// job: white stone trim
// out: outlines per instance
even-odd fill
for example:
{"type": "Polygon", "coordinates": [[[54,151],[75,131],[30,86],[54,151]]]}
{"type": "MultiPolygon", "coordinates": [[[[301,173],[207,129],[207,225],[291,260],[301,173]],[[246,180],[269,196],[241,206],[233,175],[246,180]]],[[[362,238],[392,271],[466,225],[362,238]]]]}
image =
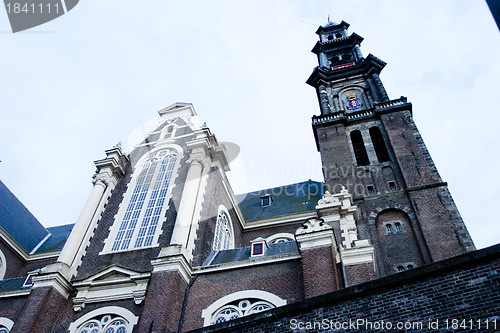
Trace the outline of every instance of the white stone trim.
{"type": "Polygon", "coordinates": [[[259,290],[245,290],[233,293],[223,297],[213,303],[202,311],[202,317],[204,320],[204,326],[209,326],[211,323],[211,319],[213,315],[218,309],[227,304],[240,299],[247,299],[251,298],[264,300],[272,304],[276,307],[287,305],[287,301],[271,293],[265,291],[259,290]]]}
{"type": "Polygon", "coordinates": [[[12,328],[14,324],[14,323],[11,319],[4,317],[0,317],[0,325],[4,326],[6,328],[10,331],[12,328]]]}
{"type": "Polygon", "coordinates": [[[17,297],[26,296],[30,294],[31,293],[31,289],[29,288],[25,288],[27,289],[23,289],[5,292],[0,293],[0,299],[2,298],[17,297]]]}
{"type": "Polygon", "coordinates": [[[140,304],[144,300],[151,273],[141,273],[120,267],[116,266],[112,266],[82,281],[73,283],[78,292],[73,301],[75,311],[80,311],[84,308],[86,304],[93,303],[126,299],[133,299],[136,304],[140,304]]]}
{"type": "Polygon", "coordinates": [[[181,245],[171,245],[161,249],[157,259],[150,260],[153,267],[153,272],[174,271],[178,272],[184,279],[188,284],[191,279],[192,275],[192,269],[187,260],[186,257],[187,256],[185,248],[181,245]]]}
{"type": "MultiPolygon", "coordinates": [[[[118,233],[120,225],[126,212],[127,207],[133,194],[133,190],[138,180],[138,174],[147,160],[154,156],[159,151],[165,149],[171,149],[176,151],[177,157],[173,170],[165,200],[164,205],[160,214],[160,219],[151,245],[143,248],[158,247],[158,240],[163,231],[162,227],[165,220],[166,211],[169,210],[168,203],[172,195],[173,188],[175,187],[179,171],[179,167],[184,155],[184,151],[179,145],[168,143],[160,143],[142,156],[137,162],[133,168],[134,169],[131,181],[129,182],[127,190],[124,195],[119,206],[118,211],[114,217],[114,221],[109,230],[110,230],[108,237],[104,241],[104,245],[103,249],[99,254],[101,255],[111,253],[133,251],[138,250],[132,245],[136,238],[140,228],[140,221],[137,222],[136,228],[132,237],[131,245],[128,249],[115,251],[111,251],[114,242],[118,233]]],[[[144,206],[142,210],[146,210],[144,206]]]]}
{"type": "Polygon", "coordinates": [[[296,240],[301,250],[311,249],[324,247],[331,246],[335,254],[336,248],[336,243],[334,238],[334,234],[332,228],[327,230],[323,230],[305,234],[296,235],[296,240]]]}
{"type": "Polygon", "coordinates": [[[100,315],[113,314],[117,315],[121,317],[127,321],[129,326],[127,329],[127,333],[132,332],[132,328],[137,324],[139,317],[134,315],[132,312],[124,308],[115,306],[107,306],[95,310],[88,313],[84,315],[69,325],[69,330],[68,328],[69,333],[76,333],[79,327],[86,322],[91,319],[100,315]]]}
{"type": "Polygon", "coordinates": [[[285,238],[291,240],[289,241],[294,241],[295,239],[294,235],[290,233],[277,233],[266,238],[266,242],[269,244],[270,244],[275,240],[279,238],[285,238]]]}
{"type": "Polygon", "coordinates": [[[45,287],[51,287],[55,289],[62,295],[66,298],[72,293],[73,289],[71,285],[61,273],[56,272],[54,273],[50,273],[37,275],[33,274],[32,277],[33,284],[32,289],[36,288],[45,287]]]}
{"type": "Polygon", "coordinates": [[[3,252],[0,249],[0,279],[1,281],[4,277],[5,276],[7,263],[6,258],[3,252]]]}
{"type": "Polygon", "coordinates": [[[355,247],[348,249],[341,249],[340,253],[341,253],[343,263],[345,266],[366,263],[373,263],[375,269],[375,251],[373,246],[358,247],[360,248],[355,247]]]}

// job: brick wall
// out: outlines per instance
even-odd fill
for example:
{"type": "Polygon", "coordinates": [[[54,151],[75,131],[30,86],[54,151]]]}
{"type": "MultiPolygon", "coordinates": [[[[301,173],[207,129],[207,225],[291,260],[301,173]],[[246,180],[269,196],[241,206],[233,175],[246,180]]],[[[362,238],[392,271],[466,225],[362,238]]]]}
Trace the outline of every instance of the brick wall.
{"type": "Polygon", "coordinates": [[[322,248],[317,248],[301,250],[302,260],[302,271],[304,283],[304,289],[305,299],[310,298],[340,289],[341,281],[338,280],[337,268],[331,247],[320,247],[322,248]]]}
{"type": "Polygon", "coordinates": [[[376,277],[373,263],[361,263],[363,264],[349,265],[345,266],[344,268],[346,279],[346,285],[347,287],[363,283],[375,279],[376,277]]]}
{"type": "Polygon", "coordinates": [[[341,325],[346,325],[340,332],[458,332],[500,332],[500,244],[486,249],[469,253],[456,257],[338,291],[311,299],[217,325],[194,331],[198,333],[206,332],[332,332],[341,325]],[[299,322],[304,326],[303,330],[298,329],[299,322]],[[387,326],[392,324],[392,330],[387,326]]]}
{"type": "Polygon", "coordinates": [[[303,300],[302,281],[301,265],[299,260],[285,262],[237,269],[232,271],[216,272],[208,274],[200,274],[190,289],[183,326],[183,330],[190,330],[204,326],[201,312],[213,303],[223,297],[238,291],[247,290],[258,290],[270,292],[283,299],[286,299],[288,304],[303,300]]]}

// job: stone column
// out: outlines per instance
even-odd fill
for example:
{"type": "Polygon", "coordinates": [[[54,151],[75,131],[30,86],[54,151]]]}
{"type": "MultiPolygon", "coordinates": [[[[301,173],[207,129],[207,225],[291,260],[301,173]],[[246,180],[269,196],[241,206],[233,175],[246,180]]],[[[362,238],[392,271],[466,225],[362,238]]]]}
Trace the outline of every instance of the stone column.
{"type": "Polygon", "coordinates": [[[93,188],[67,240],[64,247],[59,256],[58,261],[63,263],[71,267],[78,249],[80,246],[83,235],[85,234],[89,224],[93,217],[99,205],[108,186],[105,180],[96,177],[93,188]]]}
{"type": "Polygon", "coordinates": [[[190,164],[180,203],[174,228],[170,244],[173,245],[180,245],[187,247],[190,229],[192,224],[193,216],[200,186],[204,167],[203,163],[204,153],[202,149],[197,149],[192,152],[191,157],[188,161],[190,164]]]}

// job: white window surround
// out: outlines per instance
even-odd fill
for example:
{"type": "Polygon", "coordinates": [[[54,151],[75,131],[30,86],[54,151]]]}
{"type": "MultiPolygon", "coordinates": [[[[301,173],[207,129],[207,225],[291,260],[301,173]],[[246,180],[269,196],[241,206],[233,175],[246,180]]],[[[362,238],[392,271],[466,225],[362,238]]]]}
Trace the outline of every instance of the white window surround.
{"type": "MultiPolygon", "coordinates": [[[[117,215],[115,215],[113,224],[110,228],[110,232],[104,243],[103,251],[99,254],[122,252],[158,246],[158,239],[162,231],[162,226],[172,193],[178,173],[180,163],[183,157],[183,150],[179,145],[168,144],[160,144],[140,158],[134,167],[134,171],[131,180],[120,204],[117,215]],[[143,172],[143,166],[155,157],[157,153],[168,149],[169,153],[176,154],[176,159],[172,169],[172,173],[164,199],[151,243],[150,245],[136,247],[136,242],[139,237],[142,222],[148,208],[149,200],[153,191],[149,190],[143,199],[142,207],[135,223],[135,227],[128,246],[123,249],[113,250],[114,245],[122,223],[133,195],[140,176],[143,172]]],[[[160,170],[155,170],[150,186],[152,188],[160,170]]],[[[169,154],[164,157],[168,158],[169,154]]]]}
{"type": "Polygon", "coordinates": [[[0,328],[2,328],[2,326],[10,332],[14,324],[14,323],[11,319],[3,317],[0,317],[0,328]]]}
{"type": "Polygon", "coordinates": [[[271,244],[282,241],[293,241],[295,240],[295,236],[293,234],[289,233],[277,233],[266,238],[266,242],[269,244],[271,244]]]}
{"type": "Polygon", "coordinates": [[[4,277],[6,272],[6,265],[7,265],[5,256],[1,250],[0,251],[0,279],[1,281],[4,277]]]}
{"type": "Polygon", "coordinates": [[[245,290],[243,291],[239,291],[228,295],[221,298],[202,311],[202,317],[204,321],[204,326],[208,326],[212,324],[211,322],[214,314],[220,310],[223,307],[228,304],[238,300],[253,299],[259,299],[263,301],[267,302],[277,307],[282,306],[287,304],[287,301],[271,293],[265,291],[259,290],[245,290]]]}
{"type": "Polygon", "coordinates": [[[220,205],[218,208],[216,227],[214,234],[213,249],[214,251],[225,250],[234,248],[234,231],[232,223],[231,218],[227,209],[224,205],[220,205]],[[227,224],[223,222],[223,215],[226,218],[227,224]],[[228,229],[224,229],[225,226],[228,229]],[[224,223],[225,225],[221,224],[224,223]]]}
{"type": "Polygon", "coordinates": [[[107,306],[95,310],[88,313],[84,315],[69,325],[69,333],[77,333],[79,329],[83,327],[89,321],[96,317],[104,315],[113,315],[123,318],[127,323],[127,329],[126,333],[131,333],[133,328],[138,322],[138,316],[136,316],[130,311],[124,308],[115,306],[107,306]]]}

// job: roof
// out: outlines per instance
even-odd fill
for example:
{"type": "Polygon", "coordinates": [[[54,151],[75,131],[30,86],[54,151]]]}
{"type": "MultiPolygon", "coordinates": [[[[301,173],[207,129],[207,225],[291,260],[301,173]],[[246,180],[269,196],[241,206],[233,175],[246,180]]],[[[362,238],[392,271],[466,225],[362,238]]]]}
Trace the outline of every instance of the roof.
{"type": "Polygon", "coordinates": [[[51,236],[46,240],[44,242],[35,252],[36,253],[58,251],[62,250],[63,247],[74,225],[75,224],[69,224],[65,225],[52,227],[47,228],[51,236]]]}
{"type": "Polygon", "coordinates": [[[0,180],[0,227],[4,229],[11,237],[29,253],[50,233],[31,213],[4,184],[0,180]]]}
{"type": "MultiPolygon", "coordinates": [[[[245,247],[243,248],[239,248],[227,250],[222,250],[218,252],[210,263],[210,265],[214,265],[219,264],[247,260],[251,258],[251,247],[245,247]]],[[[287,242],[282,242],[274,243],[270,244],[264,255],[265,256],[259,256],[259,258],[291,253],[298,253],[298,249],[296,241],[289,241],[287,242]]]]}
{"type": "Polygon", "coordinates": [[[241,210],[244,216],[246,221],[252,221],[280,216],[300,213],[308,211],[314,211],[317,204],[324,192],[324,183],[315,181],[309,180],[307,181],[288,185],[242,194],[236,196],[241,210]],[[272,201],[269,206],[261,206],[261,196],[271,195],[272,201]]]}
{"type": "Polygon", "coordinates": [[[17,290],[25,289],[23,286],[26,279],[26,275],[25,277],[21,277],[10,279],[4,280],[0,280],[0,293],[16,291],[17,290]]]}

